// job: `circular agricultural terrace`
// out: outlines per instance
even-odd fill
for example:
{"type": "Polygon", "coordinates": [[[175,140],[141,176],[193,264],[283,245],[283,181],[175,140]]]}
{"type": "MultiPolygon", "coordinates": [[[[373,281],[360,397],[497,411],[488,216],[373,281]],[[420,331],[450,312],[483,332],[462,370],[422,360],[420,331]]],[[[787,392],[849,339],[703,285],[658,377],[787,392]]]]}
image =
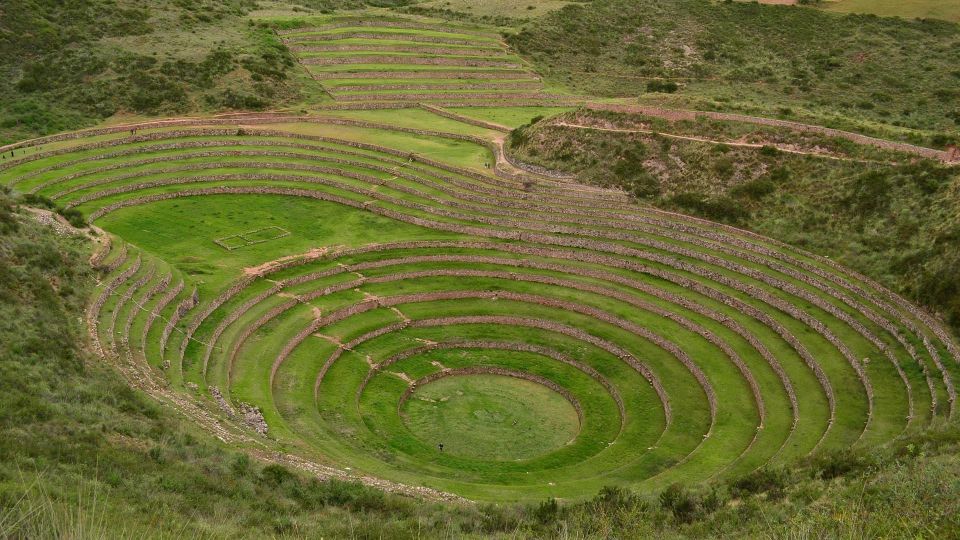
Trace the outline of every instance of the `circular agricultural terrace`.
{"type": "Polygon", "coordinates": [[[226,442],[290,461],[326,475],[356,476],[385,487],[420,486],[468,498],[493,500],[588,496],[608,483],[653,490],[679,480],[697,481],[749,472],[827,450],[879,444],[953,414],[960,350],[937,320],[875,282],[821,258],[745,231],[633,205],[621,194],[525,173],[469,167],[417,150],[431,145],[454,152],[482,146],[480,135],[444,134],[343,119],[270,115],[188,120],[86,132],[27,144],[1,165],[3,182],[77,210],[112,234],[91,260],[104,274],[88,315],[93,343],[135,384],[194,419],[226,442]],[[191,222],[233,223],[233,234],[197,229],[191,222]],[[284,222],[262,223],[262,215],[280,216],[284,222]]]}

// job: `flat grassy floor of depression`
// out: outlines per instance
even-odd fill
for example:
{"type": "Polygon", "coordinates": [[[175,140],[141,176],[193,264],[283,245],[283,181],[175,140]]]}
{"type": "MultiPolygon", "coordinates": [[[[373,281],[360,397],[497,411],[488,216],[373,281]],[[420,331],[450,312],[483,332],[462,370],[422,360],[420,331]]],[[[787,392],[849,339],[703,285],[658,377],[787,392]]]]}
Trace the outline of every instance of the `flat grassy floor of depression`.
{"type": "Polygon", "coordinates": [[[405,424],[419,439],[434,447],[443,443],[443,452],[462,457],[489,460],[515,460],[532,458],[563,446],[575,438],[579,430],[577,415],[571,403],[559,394],[537,383],[500,375],[468,375],[449,377],[421,386],[405,404],[405,424]]]}

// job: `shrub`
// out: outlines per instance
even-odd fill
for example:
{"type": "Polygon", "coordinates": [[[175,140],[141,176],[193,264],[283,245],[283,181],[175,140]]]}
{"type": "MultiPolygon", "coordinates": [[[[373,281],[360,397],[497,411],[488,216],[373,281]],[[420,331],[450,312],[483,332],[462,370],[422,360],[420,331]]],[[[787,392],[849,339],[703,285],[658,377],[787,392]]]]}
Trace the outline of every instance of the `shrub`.
{"type": "Polygon", "coordinates": [[[672,81],[651,80],[647,83],[646,88],[647,92],[673,93],[677,91],[679,88],[678,84],[672,81]]]}
{"type": "Polygon", "coordinates": [[[776,167],[770,170],[768,174],[768,178],[772,181],[778,183],[782,183],[787,181],[790,177],[790,170],[786,167],[780,166],[782,167],[776,167]]]}
{"type": "Polygon", "coordinates": [[[715,173],[722,177],[728,178],[734,174],[735,170],[735,166],[733,160],[727,157],[725,157],[715,161],[712,168],[715,173]]]}
{"type": "Polygon", "coordinates": [[[539,523],[543,524],[547,524],[555,520],[556,516],[559,512],[559,506],[555,498],[551,498],[542,502],[533,510],[532,514],[539,523]]]}
{"type": "Polygon", "coordinates": [[[890,201],[890,181],[885,173],[878,171],[871,171],[857,177],[852,185],[852,189],[845,202],[862,215],[872,214],[886,209],[890,201]]]}
{"type": "Polygon", "coordinates": [[[604,486],[593,500],[593,505],[600,507],[604,507],[608,509],[619,508],[628,508],[636,505],[638,501],[635,495],[627,489],[616,486],[604,486]]]}
{"type": "Polygon", "coordinates": [[[661,506],[666,510],[670,511],[676,520],[685,523],[692,522],[697,512],[698,502],[696,498],[687,488],[680,484],[672,484],[660,494],[659,499],[661,506]]]}
{"type": "Polygon", "coordinates": [[[289,481],[295,480],[296,476],[290,471],[281,465],[273,464],[269,464],[262,469],[260,473],[260,481],[268,486],[275,487],[279,486],[289,481]]]}
{"type": "Polygon", "coordinates": [[[741,204],[732,198],[723,196],[716,198],[709,198],[703,194],[692,192],[679,193],[671,198],[669,202],[680,208],[710,219],[732,223],[739,223],[747,218],[748,214],[741,204]]]}
{"type": "Polygon", "coordinates": [[[863,455],[849,449],[844,449],[833,452],[819,455],[813,461],[811,469],[813,477],[828,480],[857,473],[862,471],[868,467],[869,463],[868,459],[863,455]]]}
{"type": "Polygon", "coordinates": [[[789,476],[788,472],[784,469],[780,468],[771,468],[766,467],[758,469],[732,481],[730,485],[733,492],[739,496],[752,495],[769,492],[781,492],[786,486],[789,476]]]}
{"type": "Polygon", "coordinates": [[[21,195],[20,200],[25,205],[49,209],[52,210],[56,208],[56,204],[50,198],[37,194],[28,193],[21,195]]]}
{"type": "Polygon", "coordinates": [[[80,211],[75,208],[70,208],[68,209],[62,208],[57,211],[61,215],[73,226],[79,228],[85,228],[87,225],[84,215],[80,211]]]}
{"type": "Polygon", "coordinates": [[[731,195],[737,197],[745,197],[755,200],[759,200],[772,193],[776,190],[776,186],[770,179],[756,179],[734,187],[730,192],[731,195]]]}
{"type": "Polygon", "coordinates": [[[15,207],[12,200],[9,197],[9,187],[5,186],[0,186],[0,233],[6,233],[15,231],[19,228],[15,213],[15,207]]]}

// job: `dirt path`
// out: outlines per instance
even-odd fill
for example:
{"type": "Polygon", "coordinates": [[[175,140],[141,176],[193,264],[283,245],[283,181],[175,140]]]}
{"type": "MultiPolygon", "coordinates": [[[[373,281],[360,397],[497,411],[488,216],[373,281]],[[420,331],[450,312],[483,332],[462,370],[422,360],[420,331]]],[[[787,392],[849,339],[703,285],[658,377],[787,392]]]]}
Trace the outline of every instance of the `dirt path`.
{"type": "Polygon", "coordinates": [[[817,133],[833,137],[843,138],[859,144],[874,146],[883,149],[904,152],[949,163],[960,161],[960,155],[954,152],[933,149],[905,143],[872,137],[848,131],[791,121],[731,113],[675,109],[638,105],[620,105],[592,103],[587,105],[587,109],[647,115],[665,119],[670,121],[691,120],[701,117],[724,121],[732,121],[792,129],[797,131],[817,133]]]}
{"type": "Polygon", "coordinates": [[[245,276],[260,276],[279,266],[296,261],[311,261],[323,257],[330,251],[330,247],[317,247],[303,253],[286,256],[251,267],[247,267],[242,270],[245,276]]]}
{"type": "Polygon", "coordinates": [[[883,161],[851,158],[824,153],[805,151],[773,144],[765,144],[715,140],[696,136],[688,136],[643,129],[632,129],[610,128],[568,123],[560,121],[549,125],[578,129],[611,132],[646,134],[656,134],[660,136],[674,139],[691,141],[735,147],[754,148],[772,147],[781,152],[793,154],[810,156],[841,161],[848,161],[864,163],[888,163],[883,161]]]}

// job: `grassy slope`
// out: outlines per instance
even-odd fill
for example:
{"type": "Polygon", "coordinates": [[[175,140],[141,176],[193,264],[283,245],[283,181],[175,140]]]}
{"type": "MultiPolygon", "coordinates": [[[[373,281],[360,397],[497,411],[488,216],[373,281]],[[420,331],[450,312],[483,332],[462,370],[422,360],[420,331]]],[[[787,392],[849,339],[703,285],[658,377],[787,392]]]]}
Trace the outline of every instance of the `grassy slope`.
{"type": "Polygon", "coordinates": [[[466,13],[474,17],[487,18],[507,17],[520,19],[538,17],[572,3],[566,0],[529,0],[525,2],[520,2],[513,0],[487,0],[480,3],[467,0],[428,0],[417,4],[418,8],[445,10],[466,13]]]}
{"type": "MultiPolygon", "coordinates": [[[[960,282],[956,269],[960,263],[960,170],[928,161],[907,164],[906,159],[888,155],[887,160],[901,160],[900,164],[867,164],[799,156],[773,151],[725,146],[646,135],[550,127],[547,120],[513,137],[513,151],[522,159],[576,172],[583,178],[596,183],[619,186],[656,205],[746,227],[772,237],[829,256],[944,314],[956,328],[960,327],[960,282]]],[[[559,118],[574,123],[608,123],[629,127],[644,122],[655,131],[703,136],[717,140],[749,139],[829,149],[844,155],[870,159],[883,158],[883,153],[824,138],[806,138],[753,127],[708,121],[671,123],[654,119],[599,113],[570,113],[559,118]]]]}
{"type": "Polygon", "coordinates": [[[166,115],[196,112],[261,109],[297,101],[303,81],[297,80],[292,58],[269,29],[250,24],[245,16],[256,4],[248,0],[231,0],[226,2],[157,0],[146,2],[95,0],[65,6],[53,0],[30,0],[14,9],[4,10],[0,28],[0,144],[44,134],[86,126],[113,115],[166,115]]]}
{"type": "Polygon", "coordinates": [[[818,5],[824,10],[846,13],[870,13],[882,16],[896,16],[906,18],[936,18],[960,23],[960,4],[938,0],[829,0],[818,5]]]}
{"type": "Polygon", "coordinates": [[[814,123],[891,133],[907,128],[923,133],[957,133],[960,71],[955,66],[955,52],[960,36],[958,25],[940,21],[908,21],[867,16],[843,16],[805,8],[737,3],[714,4],[705,0],[670,0],[662,1],[600,0],[584,6],[572,5],[538,19],[507,40],[516,50],[530,59],[549,80],[565,83],[576,91],[607,96],[637,96],[678,106],[742,111],[809,119],[814,123]],[[671,79],[682,86],[676,94],[643,92],[651,79],[671,79]]]}

